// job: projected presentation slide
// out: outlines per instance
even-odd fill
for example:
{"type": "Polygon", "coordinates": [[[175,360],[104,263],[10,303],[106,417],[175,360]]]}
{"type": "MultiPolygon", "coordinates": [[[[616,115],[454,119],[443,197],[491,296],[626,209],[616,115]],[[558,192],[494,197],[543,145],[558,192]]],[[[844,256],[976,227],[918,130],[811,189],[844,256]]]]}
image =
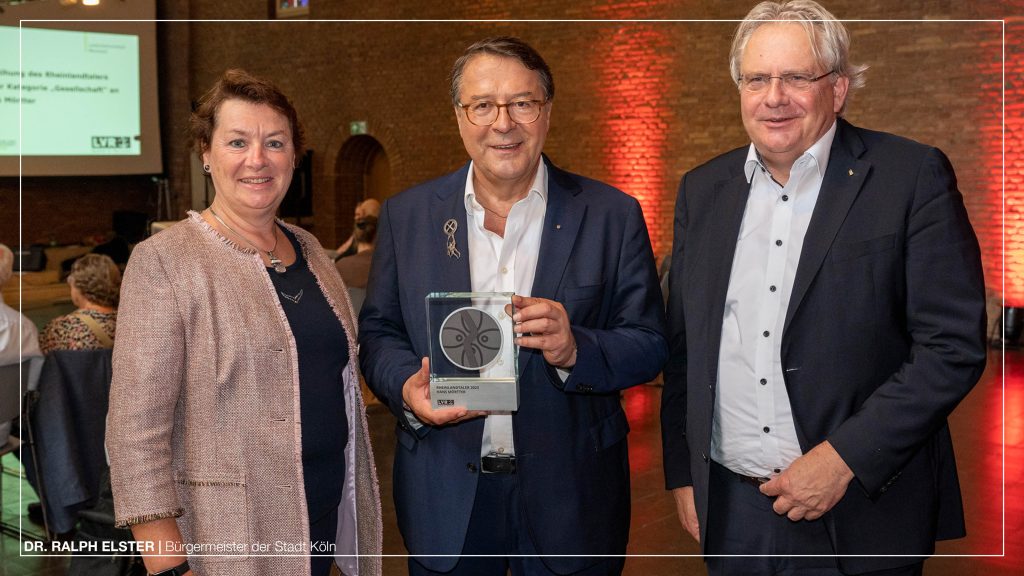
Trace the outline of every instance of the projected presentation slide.
{"type": "Polygon", "coordinates": [[[19,28],[0,26],[0,156],[17,156],[19,152],[19,118],[22,138],[20,152],[23,156],[89,156],[108,155],[131,156],[140,154],[141,117],[140,112],[139,37],[132,35],[28,28],[22,27],[19,52],[19,28]]]}

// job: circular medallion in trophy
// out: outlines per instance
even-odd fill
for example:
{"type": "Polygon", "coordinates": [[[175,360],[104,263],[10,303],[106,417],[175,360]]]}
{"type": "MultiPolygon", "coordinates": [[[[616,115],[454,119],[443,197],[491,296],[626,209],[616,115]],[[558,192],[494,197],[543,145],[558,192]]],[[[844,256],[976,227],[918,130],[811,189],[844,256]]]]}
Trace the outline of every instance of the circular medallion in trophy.
{"type": "Polygon", "coordinates": [[[443,322],[440,329],[440,345],[445,357],[457,367],[468,370],[485,370],[499,358],[502,345],[501,329],[497,320],[491,314],[476,308],[464,307],[451,312],[443,322]]]}

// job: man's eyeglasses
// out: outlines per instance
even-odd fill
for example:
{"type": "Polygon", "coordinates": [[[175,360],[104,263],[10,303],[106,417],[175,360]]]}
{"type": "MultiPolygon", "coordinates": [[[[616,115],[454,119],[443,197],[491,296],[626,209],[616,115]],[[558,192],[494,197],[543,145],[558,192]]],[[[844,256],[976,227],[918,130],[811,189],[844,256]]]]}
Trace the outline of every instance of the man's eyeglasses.
{"type": "Polygon", "coordinates": [[[522,99],[524,100],[514,100],[504,104],[500,104],[489,101],[479,101],[468,104],[457,103],[457,105],[465,111],[467,119],[473,124],[479,126],[490,126],[497,120],[501,108],[506,108],[511,120],[517,124],[528,124],[537,120],[543,107],[548,101],[540,100],[522,99]]]}
{"type": "Polygon", "coordinates": [[[817,77],[813,77],[809,74],[797,73],[790,73],[779,76],[773,76],[756,74],[749,76],[742,76],[738,81],[741,87],[748,92],[761,92],[769,87],[772,79],[779,79],[786,89],[799,90],[806,90],[814,83],[827,77],[835,73],[834,71],[830,71],[817,77]]]}

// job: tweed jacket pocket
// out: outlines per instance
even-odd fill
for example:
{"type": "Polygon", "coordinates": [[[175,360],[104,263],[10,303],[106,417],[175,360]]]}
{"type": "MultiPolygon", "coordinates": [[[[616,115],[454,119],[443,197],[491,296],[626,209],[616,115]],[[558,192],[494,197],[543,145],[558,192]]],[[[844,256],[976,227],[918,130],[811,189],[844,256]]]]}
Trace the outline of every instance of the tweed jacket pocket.
{"type": "Polygon", "coordinates": [[[185,544],[200,547],[196,553],[204,554],[203,563],[210,563],[243,560],[247,558],[250,540],[245,483],[236,479],[195,475],[177,479],[178,490],[184,510],[182,531],[185,544]]]}

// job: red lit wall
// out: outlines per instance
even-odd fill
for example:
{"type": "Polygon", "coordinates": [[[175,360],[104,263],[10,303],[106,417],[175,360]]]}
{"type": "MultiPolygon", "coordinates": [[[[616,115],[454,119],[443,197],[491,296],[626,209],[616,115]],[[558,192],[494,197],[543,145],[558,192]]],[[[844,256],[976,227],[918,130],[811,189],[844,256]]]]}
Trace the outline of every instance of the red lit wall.
{"type": "Polygon", "coordinates": [[[638,199],[645,215],[655,254],[667,254],[671,247],[671,201],[665,202],[667,193],[674,185],[666,181],[665,163],[668,122],[665,100],[673,88],[667,74],[673,61],[664,27],[650,26],[622,27],[600,39],[594,49],[594,62],[599,79],[601,108],[598,115],[602,144],[601,153],[609,184],[618,187],[638,199]]]}
{"type": "Polygon", "coordinates": [[[1005,306],[1024,307],[1024,49],[1020,46],[1024,39],[1024,21],[1019,17],[1008,21],[1006,31],[1005,97],[1005,182],[999,182],[1000,155],[1002,140],[991,130],[986,141],[986,162],[990,166],[988,184],[989,193],[997,191],[1001,183],[1005,188],[1004,204],[1005,212],[1005,253],[1001,250],[994,237],[987,237],[983,239],[989,273],[989,286],[997,290],[1005,282],[1005,306]],[[1002,255],[1005,268],[997,265],[1002,255]]]}

